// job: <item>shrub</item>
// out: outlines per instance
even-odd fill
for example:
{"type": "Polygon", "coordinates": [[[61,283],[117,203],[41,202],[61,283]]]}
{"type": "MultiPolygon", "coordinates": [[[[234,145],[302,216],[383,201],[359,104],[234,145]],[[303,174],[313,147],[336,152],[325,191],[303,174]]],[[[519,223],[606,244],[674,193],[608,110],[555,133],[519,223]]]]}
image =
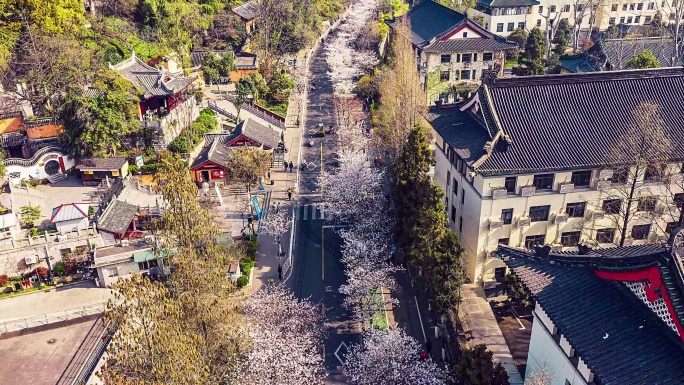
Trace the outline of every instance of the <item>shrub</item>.
{"type": "Polygon", "coordinates": [[[6,286],[10,281],[9,277],[6,275],[0,275],[0,287],[6,286]]]}
{"type": "Polygon", "coordinates": [[[210,108],[206,108],[202,110],[201,109],[200,116],[207,115],[214,117],[215,115],[213,111],[214,110],[208,109],[210,108]]]}
{"type": "Polygon", "coordinates": [[[32,273],[29,275],[36,275],[40,278],[42,279],[48,276],[48,272],[47,268],[40,266],[33,270],[32,273]]]}
{"type": "Polygon", "coordinates": [[[249,257],[251,261],[255,261],[256,259],[256,255],[258,247],[258,240],[255,238],[251,240],[247,240],[244,242],[245,246],[245,255],[249,257]]]}
{"type": "Polygon", "coordinates": [[[55,264],[53,271],[55,275],[60,277],[66,275],[67,271],[66,266],[64,262],[57,262],[59,263],[55,264]]]}
{"type": "Polygon", "coordinates": [[[23,280],[21,276],[13,276],[9,277],[10,282],[21,282],[23,280]]]}
{"type": "Polygon", "coordinates": [[[147,147],[145,150],[145,154],[150,157],[156,156],[156,153],[153,147],[147,147]]]}
{"type": "Polygon", "coordinates": [[[169,144],[169,148],[172,152],[177,153],[187,153],[189,148],[188,142],[186,136],[182,133],[177,137],[169,144]]]}
{"type": "Polygon", "coordinates": [[[255,264],[255,261],[250,260],[247,258],[245,258],[239,262],[240,268],[241,271],[243,275],[249,275],[251,271],[255,264]]]}
{"type": "Polygon", "coordinates": [[[39,232],[38,228],[34,227],[33,227],[29,230],[29,234],[32,238],[37,237],[39,236],[39,232]]]}
{"type": "Polygon", "coordinates": [[[133,164],[128,166],[128,173],[130,174],[134,174],[139,171],[139,169],[137,165],[133,164]]]}
{"type": "Polygon", "coordinates": [[[241,288],[247,285],[249,281],[249,279],[248,277],[243,275],[243,276],[238,277],[237,282],[237,287],[240,288],[241,288]]]}
{"type": "Polygon", "coordinates": [[[159,166],[158,164],[144,164],[140,169],[142,173],[147,174],[152,174],[156,173],[159,166]]]}

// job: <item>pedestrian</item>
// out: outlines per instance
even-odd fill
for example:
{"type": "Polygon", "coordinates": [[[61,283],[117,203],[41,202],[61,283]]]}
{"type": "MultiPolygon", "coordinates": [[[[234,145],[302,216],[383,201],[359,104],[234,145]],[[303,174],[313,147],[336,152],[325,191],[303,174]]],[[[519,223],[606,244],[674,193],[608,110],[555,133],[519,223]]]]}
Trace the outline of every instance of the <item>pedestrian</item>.
{"type": "Polygon", "coordinates": [[[281,137],[280,135],[281,141],[282,142],[284,142],[284,132],[281,132],[281,137]]]}
{"type": "Polygon", "coordinates": [[[278,266],[278,269],[279,279],[282,280],[282,267],[280,263],[278,266]]]}
{"type": "Polygon", "coordinates": [[[425,344],[427,353],[430,353],[432,349],[432,342],[430,338],[428,338],[425,344]]]}
{"type": "Polygon", "coordinates": [[[292,189],[290,188],[289,187],[287,191],[288,197],[288,201],[291,201],[292,193],[292,189]]]}
{"type": "Polygon", "coordinates": [[[293,170],[293,163],[291,160],[289,163],[289,169],[291,173],[293,170]]]}
{"type": "Polygon", "coordinates": [[[288,164],[285,160],[284,165],[284,171],[287,172],[288,170],[288,164]]]}
{"type": "Polygon", "coordinates": [[[269,280],[270,285],[271,284],[274,284],[274,279],[272,276],[269,280]]]}
{"type": "Polygon", "coordinates": [[[279,212],[280,206],[280,202],[277,202],[276,209],[276,214],[280,213],[279,212]]]}

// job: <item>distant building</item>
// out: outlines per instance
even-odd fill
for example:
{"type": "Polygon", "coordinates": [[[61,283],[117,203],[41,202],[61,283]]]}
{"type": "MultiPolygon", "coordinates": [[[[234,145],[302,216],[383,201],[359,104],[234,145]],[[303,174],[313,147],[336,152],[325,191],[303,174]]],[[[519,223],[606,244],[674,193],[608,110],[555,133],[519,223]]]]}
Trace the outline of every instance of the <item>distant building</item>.
{"type": "Polygon", "coordinates": [[[89,158],[81,159],[76,166],[76,169],[81,172],[84,185],[96,185],[103,181],[110,180],[128,175],[128,162],[126,158],[120,157],[113,157],[109,158],[89,158]]]}
{"type": "Polygon", "coordinates": [[[257,55],[251,53],[243,52],[235,53],[229,50],[215,50],[211,51],[201,50],[193,50],[191,53],[191,70],[200,70],[201,68],[202,60],[206,55],[211,54],[222,56],[227,54],[234,55],[235,59],[235,65],[236,69],[230,73],[230,77],[227,79],[222,79],[222,83],[226,83],[229,81],[236,84],[242,77],[247,76],[252,73],[258,73],[259,63],[257,55]]]}
{"type": "Polygon", "coordinates": [[[125,279],[130,277],[133,274],[140,274],[152,276],[158,276],[161,272],[160,267],[164,266],[164,257],[159,254],[159,258],[155,253],[155,244],[139,239],[138,240],[124,241],[121,244],[96,248],[93,252],[93,266],[96,270],[101,286],[108,287],[117,282],[119,278],[125,279]]]}
{"type": "MultiPolygon", "coordinates": [[[[412,9],[404,16],[409,18],[412,31],[412,42],[423,86],[430,104],[439,101],[443,103],[455,102],[461,96],[466,96],[479,86],[483,70],[496,69],[502,76],[505,59],[505,51],[516,48],[515,44],[506,42],[504,39],[489,32],[464,15],[431,0],[425,0],[412,9]]],[[[396,27],[398,20],[386,22],[392,28],[396,27]]]]}
{"type": "Polygon", "coordinates": [[[536,21],[542,17],[534,14],[543,12],[539,6],[540,2],[537,0],[478,0],[474,9],[469,10],[470,16],[474,18],[481,18],[484,22],[484,28],[490,32],[504,36],[508,36],[513,31],[518,28],[526,30],[530,30],[536,25],[542,25],[536,21]]]}
{"type": "Polygon", "coordinates": [[[684,196],[681,171],[684,160],[684,121],[680,118],[684,107],[684,98],[677,97],[684,89],[684,68],[657,69],[490,79],[460,108],[433,110],[429,119],[436,132],[435,180],[446,192],[446,206],[450,227],[459,235],[467,257],[470,280],[494,284],[506,267],[490,255],[500,244],[529,249],[538,244],[549,244],[555,250],[575,250],[579,242],[605,247],[620,241],[622,229],[618,228],[616,216],[628,209],[635,214],[624,228],[627,244],[639,245],[661,241],[680,221],[684,196]],[[611,151],[632,126],[639,124],[633,113],[642,102],[653,102],[659,106],[658,113],[672,148],[667,165],[660,171],[650,167],[640,171],[636,196],[630,204],[619,194],[633,165],[619,163],[611,157],[611,151]],[[656,176],[664,170],[672,179],[660,179],[656,176]]]}
{"type": "Polygon", "coordinates": [[[90,203],[71,203],[61,205],[53,209],[50,222],[55,225],[56,229],[59,233],[64,233],[79,230],[86,230],[89,226],[89,215],[90,203]]]}
{"type": "Polygon", "coordinates": [[[531,373],[545,370],[547,375],[554,375],[556,385],[615,384],[684,384],[684,291],[683,246],[670,243],[666,246],[650,245],[597,249],[580,256],[577,252],[552,253],[545,255],[504,246],[499,247],[497,254],[533,297],[535,303],[526,372],[528,380],[531,373]]]}
{"type": "Polygon", "coordinates": [[[257,6],[256,1],[250,0],[232,9],[231,12],[236,15],[240,17],[244,24],[247,34],[250,34],[254,32],[258,26],[257,13],[257,6]]]}

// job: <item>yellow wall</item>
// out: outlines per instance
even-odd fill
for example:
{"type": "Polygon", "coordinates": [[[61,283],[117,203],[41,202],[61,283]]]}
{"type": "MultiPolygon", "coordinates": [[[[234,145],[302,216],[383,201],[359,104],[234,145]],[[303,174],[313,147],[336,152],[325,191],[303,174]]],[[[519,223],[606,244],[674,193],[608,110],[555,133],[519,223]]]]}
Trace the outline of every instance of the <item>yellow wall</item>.
{"type": "Polygon", "coordinates": [[[63,130],[63,125],[49,124],[48,125],[44,125],[27,128],[27,138],[34,139],[52,137],[58,136],[63,130]]]}
{"type": "Polygon", "coordinates": [[[234,83],[238,82],[242,77],[247,76],[251,73],[256,73],[259,71],[257,70],[236,70],[231,72],[230,73],[230,81],[234,83]]]}
{"type": "Polygon", "coordinates": [[[7,133],[14,132],[19,130],[23,127],[23,123],[22,119],[19,115],[18,117],[9,118],[0,120],[0,133],[7,133]]]}

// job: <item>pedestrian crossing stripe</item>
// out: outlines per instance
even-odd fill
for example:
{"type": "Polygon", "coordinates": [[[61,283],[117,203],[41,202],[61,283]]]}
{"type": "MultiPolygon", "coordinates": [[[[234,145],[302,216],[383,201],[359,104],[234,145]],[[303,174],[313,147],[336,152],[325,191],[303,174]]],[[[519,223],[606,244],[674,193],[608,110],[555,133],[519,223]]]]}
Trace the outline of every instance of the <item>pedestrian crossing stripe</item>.
{"type": "Polygon", "coordinates": [[[322,206],[309,204],[302,206],[301,217],[302,220],[323,220],[325,219],[324,215],[324,211],[322,206]]]}

